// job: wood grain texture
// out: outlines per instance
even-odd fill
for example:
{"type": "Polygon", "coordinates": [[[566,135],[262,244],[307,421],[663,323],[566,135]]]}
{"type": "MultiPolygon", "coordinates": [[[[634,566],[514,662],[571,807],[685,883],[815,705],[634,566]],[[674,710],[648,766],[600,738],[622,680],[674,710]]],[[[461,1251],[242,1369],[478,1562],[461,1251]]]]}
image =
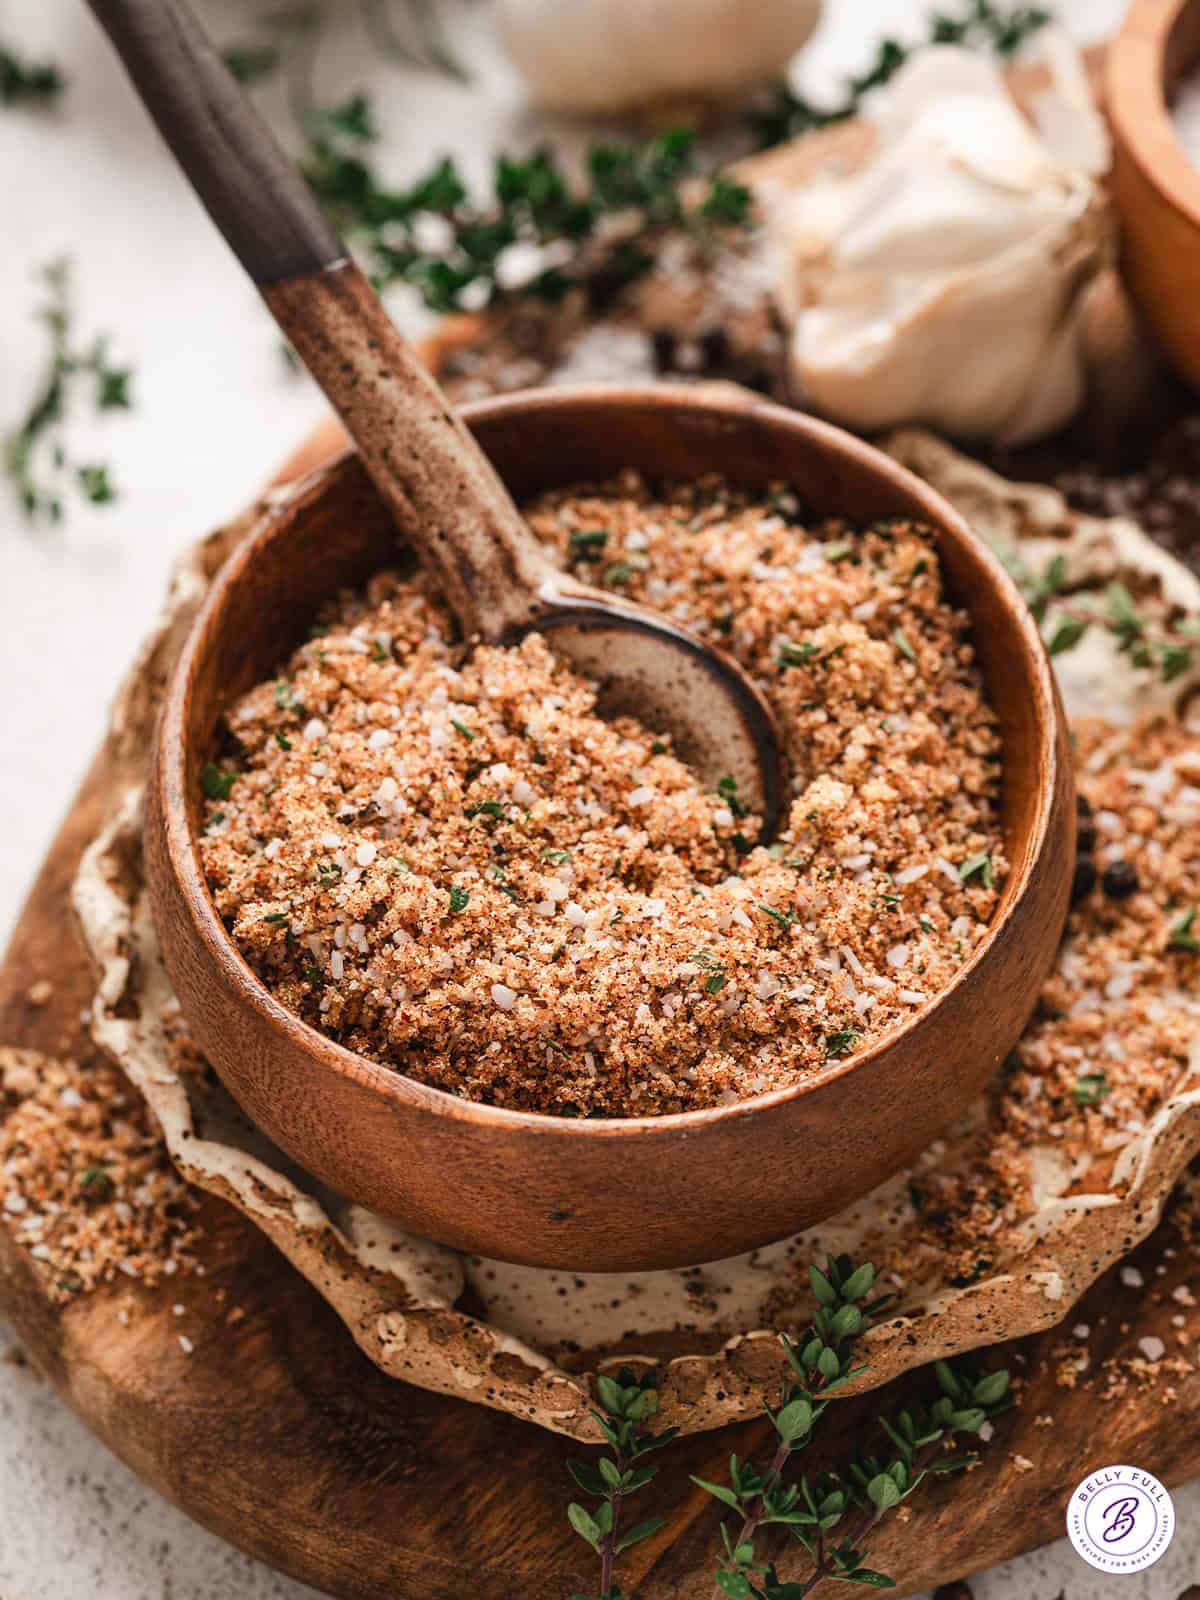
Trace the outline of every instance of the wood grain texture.
{"type": "MultiPolygon", "coordinates": [[[[248,1224],[220,1201],[203,1202],[202,1278],[176,1278],[153,1290],[124,1282],[59,1308],[50,1302],[35,1265],[0,1225],[0,1302],[30,1355],[89,1426],[146,1481],[210,1529],[296,1577],[347,1600],[559,1600],[594,1581],[594,1563],[565,1523],[566,1459],[580,1448],[529,1425],[387,1379],[358,1353],[328,1307],[248,1224]],[[196,1353],[182,1355],[171,1305],[183,1301],[196,1353]],[[235,1328],[226,1319],[231,1306],[246,1312],[235,1328]]],[[[872,1553],[876,1565],[903,1576],[900,1595],[958,1577],[1062,1533],[1066,1495],[1087,1469],[1130,1458],[1173,1483],[1200,1471],[1200,1373],[1175,1376],[1169,1407],[1160,1386],[1098,1404],[1094,1389],[1055,1386],[1057,1333],[1051,1333],[996,1353],[1026,1378],[1020,1408],[1001,1419],[982,1464],[966,1481],[938,1480],[923,1490],[911,1522],[890,1521],[872,1553]],[[1036,1473],[1021,1469],[1014,1457],[1036,1462],[1036,1473]]],[[[91,990],[86,958],[71,922],[67,894],[82,849],[99,821],[114,775],[106,756],[93,768],[42,870],[0,973],[0,1042],[89,1059],[91,1048],[77,1021],[91,990]],[[26,993],[41,978],[55,984],[50,1004],[33,1007],[26,993]]],[[[717,1543],[718,1509],[689,1484],[689,1473],[719,1478],[731,1452],[762,1451],[769,1429],[753,1423],[681,1440],[665,1454],[658,1500],[668,1526],[624,1562],[624,1586],[641,1600],[692,1600],[705,1593],[717,1543]]],[[[1185,1309],[1186,1329],[1173,1329],[1171,1289],[1196,1280],[1200,1257],[1166,1222],[1136,1256],[1154,1293],[1125,1288],[1114,1269],[1071,1315],[1093,1325],[1092,1358],[1135,1354],[1138,1337],[1200,1340],[1200,1308],[1185,1309]]],[[[879,1408],[929,1388],[919,1374],[883,1393],[836,1405],[825,1453],[836,1458],[867,1428],[879,1408]]]]}
{"type": "Polygon", "coordinates": [[[1200,62],[1200,0],[1134,0],[1122,29],[1108,49],[1105,79],[1106,105],[1114,137],[1113,194],[1121,217],[1123,273],[1138,305],[1172,365],[1195,388],[1200,384],[1200,164],[1185,151],[1176,133],[1168,107],[1168,95],[1200,62]]]}
{"type": "Polygon", "coordinates": [[[290,654],[326,596],[355,583],[393,556],[394,530],[354,459],[333,467],[261,523],[225,565],[170,679],[152,762],[145,836],[147,872],[166,967],[196,1038],[234,1096],[270,1138],[328,1185],[428,1238],[489,1257],[596,1271],[694,1264],[735,1255],[833,1214],[919,1154],[991,1077],[1021,1031],[1055,955],[1073,873],[1074,799],[1063,717],[1038,631],[1008,575],[944,500],[881,453],[840,431],[727,387],[706,390],[667,386],[528,392],[468,407],[464,415],[519,500],[554,484],[601,480],[630,465],[654,476],[689,479],[717,469],[750,488],[787,480],[819,514],[847,515],[863,525],[890,514],[917,517],[933,527],[949,591],[974,619],[976,649],[1004,741],[1004,844],[1011,867],[992,926],[968,965],[904,1027],[789,1089],[727,1107],[646,1119],[566,1120],[475,1104],[424,1086],[348,1051],[286,1011],[252,972],[227,935],[204,884],[197,843],[202,767],[212,757],[223,711],[290,654]]]}

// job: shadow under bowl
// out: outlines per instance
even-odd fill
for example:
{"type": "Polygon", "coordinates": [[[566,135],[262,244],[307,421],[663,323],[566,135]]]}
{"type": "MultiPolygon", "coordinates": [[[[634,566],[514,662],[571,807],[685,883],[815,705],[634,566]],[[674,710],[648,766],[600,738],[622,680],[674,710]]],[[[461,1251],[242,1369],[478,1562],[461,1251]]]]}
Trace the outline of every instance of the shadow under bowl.
{"type": "Polygon", "coordinates": [[[577,1120],[503,1109],[458,1099],[348,1051],[281,1006],[240,955],[216,912],[200,866],[201,770],[214,751],[226,708],[289,656],[328,597],[396,560],[397,530],[353,455],[316,474],[265,513],[217,576],[168,684],[153,755],[144,835],[147,871],[165,964],[195,1038],[237,1101],[274,1141],[325,1184],[421,1235],[482,1256],[577,1270],[635,1270],[713,1261],[786,1236],[837,1211],[909,1162],[970,1103],[1018,1039],[1056,954],[1074,866],[1074,785],[1061,707],[1038,631],[1008,574],[944,499],[879,451],[841,430],[723,386],[529,390],[464,408],[466,421],[519,503],[548,488],[607,478],[630,466],[652,479],[686,480],[715,472],[750,490],[785,480],[815,512],[863,524],[892,515],[918,518],[933,528],[950,596],[972,616],[974,644],[1003,741],[1003,827],[1010,870],[988,935],[945,989],[869,1049],[829,1064],[798,1085],[723,1107],[643,1119],[577,1120]]]}

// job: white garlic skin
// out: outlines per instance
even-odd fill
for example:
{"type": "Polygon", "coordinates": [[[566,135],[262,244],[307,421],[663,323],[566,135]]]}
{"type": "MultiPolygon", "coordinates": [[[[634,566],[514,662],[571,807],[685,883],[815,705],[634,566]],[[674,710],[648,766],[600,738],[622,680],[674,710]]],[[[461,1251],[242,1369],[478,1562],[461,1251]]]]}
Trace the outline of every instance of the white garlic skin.
{"type": "Polygon", "coordinates": [[[792,327],[792,369],[804,400],[834,419],[866,432],[919,421],[961,438],[1015,444],[1048,434],[1067,421],[1085,398],[1085,368],[1082,311],[1086,291],[1111,258],[1112,224],[1104,191],[1091,167],[1108,159],[1094,107],[1079,102],[1076,78],[1058,62],[1057,93],[1036,109],[1037,129],[1022,118],[993,65],[945,46],[919,54],[897,77],[877,119],[877,148],[860,172],[823,176],[771,206],[774,291],[792,327]]]}
{"type": "Polygon", "coordinates": [[[617,112],[668,99],[729,97],[778,72],[812,34],[820,15],[821,0],[497,0],[496,17],[501,39],[533,98],[544,107],[589,112],[617,112]]]}

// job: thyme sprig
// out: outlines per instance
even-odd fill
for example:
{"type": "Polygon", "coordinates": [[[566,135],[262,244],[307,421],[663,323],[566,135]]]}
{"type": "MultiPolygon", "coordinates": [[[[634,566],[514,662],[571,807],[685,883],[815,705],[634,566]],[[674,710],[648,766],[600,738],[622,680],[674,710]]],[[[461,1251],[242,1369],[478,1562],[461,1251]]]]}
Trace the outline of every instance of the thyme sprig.
{"type": "MultiPolygon", "coordinates": [[[[790,1371],[775,1409],[765,1408],[775,1434],[771,1458],[760,1466],[732,1457],[728,1482],[691,1481],[738,1515],[721,1527],[723,1554],[715,1573],[717,1600],[804,1600],[826,1577],[878,1589],[895,1587],[893,1578],[867,1565],[871,1540],[887,1513],[909,1498],[930,1474],[963,1470],[976,1457],[946,1454],[946,1445],[960,1435],[976,1435],[1010,1403],[1008,1371],[981,1374],[961,1364],[935,1363],[938,1394],[928,1403],[879,1417],[879,1439],[838,1469],[786,1481],[791,1458],[808,1446],[833,1394],[867,1370],[855,1362],[855,1345],[889,1305],[889,1296],[872,1297],[876,1268],[840,1255],[808,1270],[816,1303],[810,1327],[801,1339],[783,1341],[790,1371]],[[766,1528],[781,1527],[804,1548],[809,1568],[799,1579],[781,1580],[775,1562],[759,1559],[758,1538],[766,1528]]],[[[644,1425],[658,1410],[657,1376],[624,1369],[616,1376],[597,1379],[599,1410],[593,1412],[612,1453],[597,1463],[569,1462],[574,1481],[600,1504],[594,1512],[574,1502],[567,1511],[571,1525],[601,1558],[601,1586],[598,1596],[574,1595],[571,1600],[627,1600],[615,1581],[616,1556],[660,1529],[662,1519],[651,1517],[622,1534],[621,1517],[626,1497],[653,1480],[657,1469],[638,1462],[670,1441],[676,1430],[650,1434],[644,1425]]]]}
{"type": "Polygon", "coordinates": [[[873,1452],[856,1455],[844,1468],[785,1483],[784,1473],[793,1455],[807,1446],[832,1394],[867,1369],[855,1365],[854,1346],[888,1303],[885,1296],[868,1302],[876,1272],[869,1262],[856,1267],[846,1256],[828,1259],[825,1270],[810,1266],[810,1278],[818,1303],[812,1326],[802,1341],[783,1341],[793,1377],[783,1388],[777,1411],[767,1408],[778,1442],[765,1470],[732,1460],[729,1485],[692,1481],[742,1514],[736,1532],[723,1525],[724,1558],[716,1572],[717,1593],[729,1600],[802,1600],[826,1577],[874,1588],[893,1588],[895,1580],[867,1565],[869,1540],[886,1514],[913,1493],[929,1473],[959,1470],[970,1464],[972,1457],[946,1457],[943,1445],[958,1434],[977,1434],[987,1421],[1008,1404],[1009,1376],[1004,1370],[979,1377],[941,1361],[935,1369],[941,1395],[929,1406],[878,1418],[883,1439],[873,1452]],[[811,1569],[801,1580],[781,1581],[775,1564],[758,1560],[755,1536],[772,1524],[782,1526],[804,1547],[811,1569]]]}
{"type": "Polygon", "coordinates": [[[9,47],[0,45],[0,104],[7,106],[24,106],[43,109],[57,101],[65,87],[65,78],[58,66],[51,62],[36,62],[25,60],[9,47]]]}
{"type": "Polygon", "coordinates": [[[67,452],[64,429],[72,397],[81,385],[90,391],[95,412],[130,409],[131,369],[114,365],[108,357],[108,339],[100,335],[84,346],[76,343],[70,292],[70,263],[64,257],[44,267],[39,275],[49,294],[38,315],[49,333],[49,354],[46,373],[22,421],[4,442],[4,468],[29,519],[60,522],[63,511],[63,491],[71,487],[95,506],[110,503],[117,495],[106,464],[71,459],[67,452]]]}
{"type": "Polygon", "coordinates": [[[1055,656],[1075,648],[1094,627],[1102,627],[1114,636],[1120,652],[1128,656],[1134,667],[1157,671],[1162,681],[1167,684],[1193,668],[1200,643],[1200,617],[1186,618],[1170,627],[1149,622],[1125,584],[1115,579],[1109,583],[1102,598],[1071,598],[1064,556],[1054,555],[1040,574],[1034,574],[1017,558],[1009,556],[1006,562],[1042,630],[1049,654],[1055,656]]]}
{"type": "Polygon", "coordinates": [[[377,137],[369,99],[359,94],[338,106],[312,111],[305,119],[302,170],[323,208],[364,262],[379,288],[401,281],[416,287],[429,309],[440,313],[489,306],[507,294],[558,302],[576,285],[602,283],[610,293],[645,273],[652,264],[651,244],[666,228],[681,229],[708,245],[725,230],[744,227],[750,219],[751,195],[744,186],[719,173],[692,194],[698,166],[695,133],[685,128],[670,130],[641,143],[596,144],[587,153],[585,183],[573,187],[554,152],[545,145],[520,158],[501,152],[494,165],[491,196],[473,202],[456,162],[447,156],[406,189],[384,185],[370,159],[377,137]]]}
{"type": "Polygon", "coordinates": [[[595,1597],[576,1594],[571,1600],[626,1600],[620,1588],[615,1586],[614,1569],[617,1556],[657,1532],[663,1525],[663,1518],[651,1517],[622,1532],[622,1516],[626,1499],[656,1478],[658,1468],[643,1459],[668,1444],[678,1433],[673,1427],[651,1434],[644,1425],[658,1410],[657,1378],[653,1371],[638,1373],[623,1367],[616,1376],[600,1375],[597,1380],[597,1396],[600,1409],[592,1412],[611,1450],[594,1463],[571,1459],[567,1467],[580,1490],[600,1503],[593,1512],[573,1501],[566,1512],[572,1528],[595,1550],[600,1559],[600,1592],[595,1597]]]}
{"type": "Polygon", "coordinates": [[[786,81],[773,86],[764,102],[754,106],[746,116],[760,149],[767,149],[814,130],[850,119],[860,112],[864,98],[873,90],[887,83],[915,52],[932,44],[952,44],[991,51],[1003,60],[1013,56],[1028,39],[1050,21],[1050,13],[1034,5],[996,6],[985,0],[972,0],[955,12],[932,12],[928,18],[926,38],[908,44],[886,36],[879,44],[874,60],[860,73],[849,78],[842,100],[821,106],[794,92],[786,81]]]}

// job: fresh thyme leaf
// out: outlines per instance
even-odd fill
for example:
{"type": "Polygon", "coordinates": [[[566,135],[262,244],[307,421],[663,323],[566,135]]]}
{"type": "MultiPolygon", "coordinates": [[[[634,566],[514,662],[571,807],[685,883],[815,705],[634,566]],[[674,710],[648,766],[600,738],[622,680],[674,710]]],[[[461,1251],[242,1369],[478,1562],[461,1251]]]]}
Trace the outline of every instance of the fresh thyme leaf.
{"type": "Polygon", "coordinates": [[[451,723],[455,730],[468,740],[473,740],[479,737],[478,731],[472,729],[463,722],[455,718],[451,718],[451,723]]]}
{"type": "Polygon", "coordinates": [[[201,786],[206,797],[210,799],[225,799],[229,797],[236,781],[236,774],[232,772],[222,772],[214,762],[210,761],[204,764],[201,774],[201,786]]]}
{"type": "Polygon", "coordinates": [[[1193,907],[1180,916],[1172,926],[1169,934],[1168,947],[1194,953],[1200,951],[1200,941],[1192,931],[1197,914],[1197,909],[1193,907]]]}
{"type": "Polygon", "coordinates": [[[115,492],[108,475],[108,468],[102,464],[84,464],[76,468],[76,479],[84,496],[91,504],[102,505],[111,502],[115,497],[115,492]]]}
{"type": "Polygon", "coordinates": [[[815,657],[820,655],[820,648],[810,641],[804,641],[798,646],[787,644],[782,645],[776,658],[776,663],[783,667],[808,665],[815,657]]]}
{"type": "Polygon", "coordinates": [[[283,732],[276,731],[275,735],[275,739],[278,746],[285,751],[289,751],[293,748],[291,742],[283,732]]]}
{"type": "Polygon", "coordinates": [[[1090,622],[1081,618],[1067,617],[1058,622],[1048,642],[1047,649],[1051,657],[1071,649],[1081,642],[1091,626],[1090,622]]]}
{"type": "Polygon", "coordinates": [[[572,187],[552,150],[541,146],[522,158],[500,153],[494,164],[490,198],[474,204],[455,162],[445,157],[409,188],[391,189],[378,175],[371,159],[376,130],[369,99],[361,94],[328,109],[308,102],[298,118],[304,147],[300,165],[319,203],[361,257],[379,288],[401,281],[416,287],[430,310],[478,309],[508,295],[555,301],[576,287],[603,285],[612,292],[646,272],[654,260],[650,245],[663,228],[683,228],[704,241],[718,229],[742,228],[750,223],[750,198],[740,185],[719,174],[695,197],[687,186],[696,171],[695,135],[688,129],[674,129],[640,144],[597,144],[587,153],[587,183],[572,187]],[[527,260],[514,272],[515,246],[521,246],[527,260]]]}
{"type": "Polygon", "coordinates": [[[264,915],[263,921],[270,924],[287,925],[290,921],[289,916],[285,913],[271,913],[264,915]]]}
{"type": "Polygon", "coordinates": [[[39,275],[49,295],[39,314],[49,333],[50,348],[47,369],[19,425],[4,443],[4,467],[28,519],[59,522],[63,514],[63,491],[71,485],[93,505],[107,505],[117,497],[108,466],[101,463],[72,461],[64,434],[72,397],[84,380],[91,380],[95,410],[130,409],[130,369],[113,366],[108,357],[108,341],[102,337],[81,348],[76,344],[70,295],[70,264],[64,257],[43,268],[39,275]]]}
{"type": "Polygon", "coordinates": [[[448,909],[451,914],[458,914],[465,910],[470,900],[469,892],[456,885],[451,887],[449,894],[448,909]]]}
{"type": "Polygon", "coordinates": [[[863,99],[872,90],[886,84],[915,51],[931,43],[953,43],[994,53],[1002,59],[1010,57],[1051,18],[1049,12],[1024,4],[1002,9],[986,0],[965,0],[958,14],[935,13],[928,18],[926,38],[908,46],[888,37],[881,41],[874,59],[862,73],[849,79],[843,99],[827,106],[818,105],[795,93],[785,81],[772,86],[765,99],[752,108],[746,119],[756,136],[758,148],[767,149],[803,134],[853,117],[860,111],[863,99]]]}
{"type": "Polygon", "coordinates": [[[781,911],[765,903],[758,902],[758,908],[785,928],[790,928],[795,919],[795,912],[781,911]]]}
{"type": "Polygon", "coordinates": [[[250,87],[273,76],[282,63],[282,52],[277,45],[261,43],[228,46],[222,53],[224,63],[242,86],[250,87]]]}
{"type": "Polygon", "coordinates": [[[916,651],[907,637],[902,628],[898,627],[893,630],[892,638],[896,647],[905,658],[914,663],[918,661],[916,651]]]}
{"type": "Polygon", "coordinates": [[[571,859],[571,851],[564,849],[558,849],[546,848],[541,851],[541,859],[556,864],[564,864],[571,859]]]}
{"type": "Polygon", "coordinates": [[[293,686],[288,680],[281,678],[275,681],[273,692],[274,704],[281,709],[290,711],[299,716],[304,714],[305,708],[296,696],[293,686]]]}
{"type": "Polygon", "coordinates": [[[841,1058],[851,1053],[857,1043],[859,1036],[858,1030],[847,1029],[828,1034],[825,1039],[825,1054],[827,1059],[836,1059],[841,1058]]]}
{"type": "Polygon", "coordinates": [[[994,868],[990,853],[985,850],[971,856],[960,865],[959,872],[960,881],[964,884],[968,883],[972,878],[978,876],[984,887],[991,889],[994,885],[994,868]]]}
{"type": "Polygon", "coordinates": [[[610,564],[605,570],[603,577],[604,584],[609,587],[624,587],[629,581],[633,574],[634,569],[630,563],[622,560],[610,564]]]}
{"type": "Polygon", "coordinates": [[[597,560],[608,540],[608,532],[601,530],[580,531],[576,530],[570,533],[568,543],[569,549],[579,560],[597,560]]]}
{"type": "Polygon", "coordinates": [[[102,1165],[93,1165],[84,1170],[80,1178],[80,1186],[84,1191],[96,1196],[111,1194],[114,1187],[113,1180],[107,1168],[102,1165]]]}
{"type": "Polygon", "coordinates": [[[0,104],[7,106],[25,105],[38,108],[47,106],[57,100],[66,85],[61,69],[51,62],[36,63],[23,60],[9,48],[0,45],[0,104]]]}
{"type": "Polygon", "coordinates": [[[1073,1088],[1073,1095],[1076,1102],[1081,1107],[1097,1105],[1111,1089],[1104,1072],[1080,1075],[1073,1088]]]}
{"type": "Polygon", "coordinates": [[[706,980],[704,986],[706,992],[714,995],[720,993],[726,985],[727,978],[723,973],[714,972],[706,980]]]}
{"type": "Polygon", "coordinates": [[[717,791],[729,809],[736,818],[744,818],[748,813],[748,808],[740,799],[738,793],[739,784],[736,778],[727,775],[718,780],[717,791]]]}
{"type": "Polygon", "coordinates": [[[497,800],[486,800],[467,808],[465,814],[469,819],[481,815],[499,819],[505,815],[505,804],[497,800]]]}

